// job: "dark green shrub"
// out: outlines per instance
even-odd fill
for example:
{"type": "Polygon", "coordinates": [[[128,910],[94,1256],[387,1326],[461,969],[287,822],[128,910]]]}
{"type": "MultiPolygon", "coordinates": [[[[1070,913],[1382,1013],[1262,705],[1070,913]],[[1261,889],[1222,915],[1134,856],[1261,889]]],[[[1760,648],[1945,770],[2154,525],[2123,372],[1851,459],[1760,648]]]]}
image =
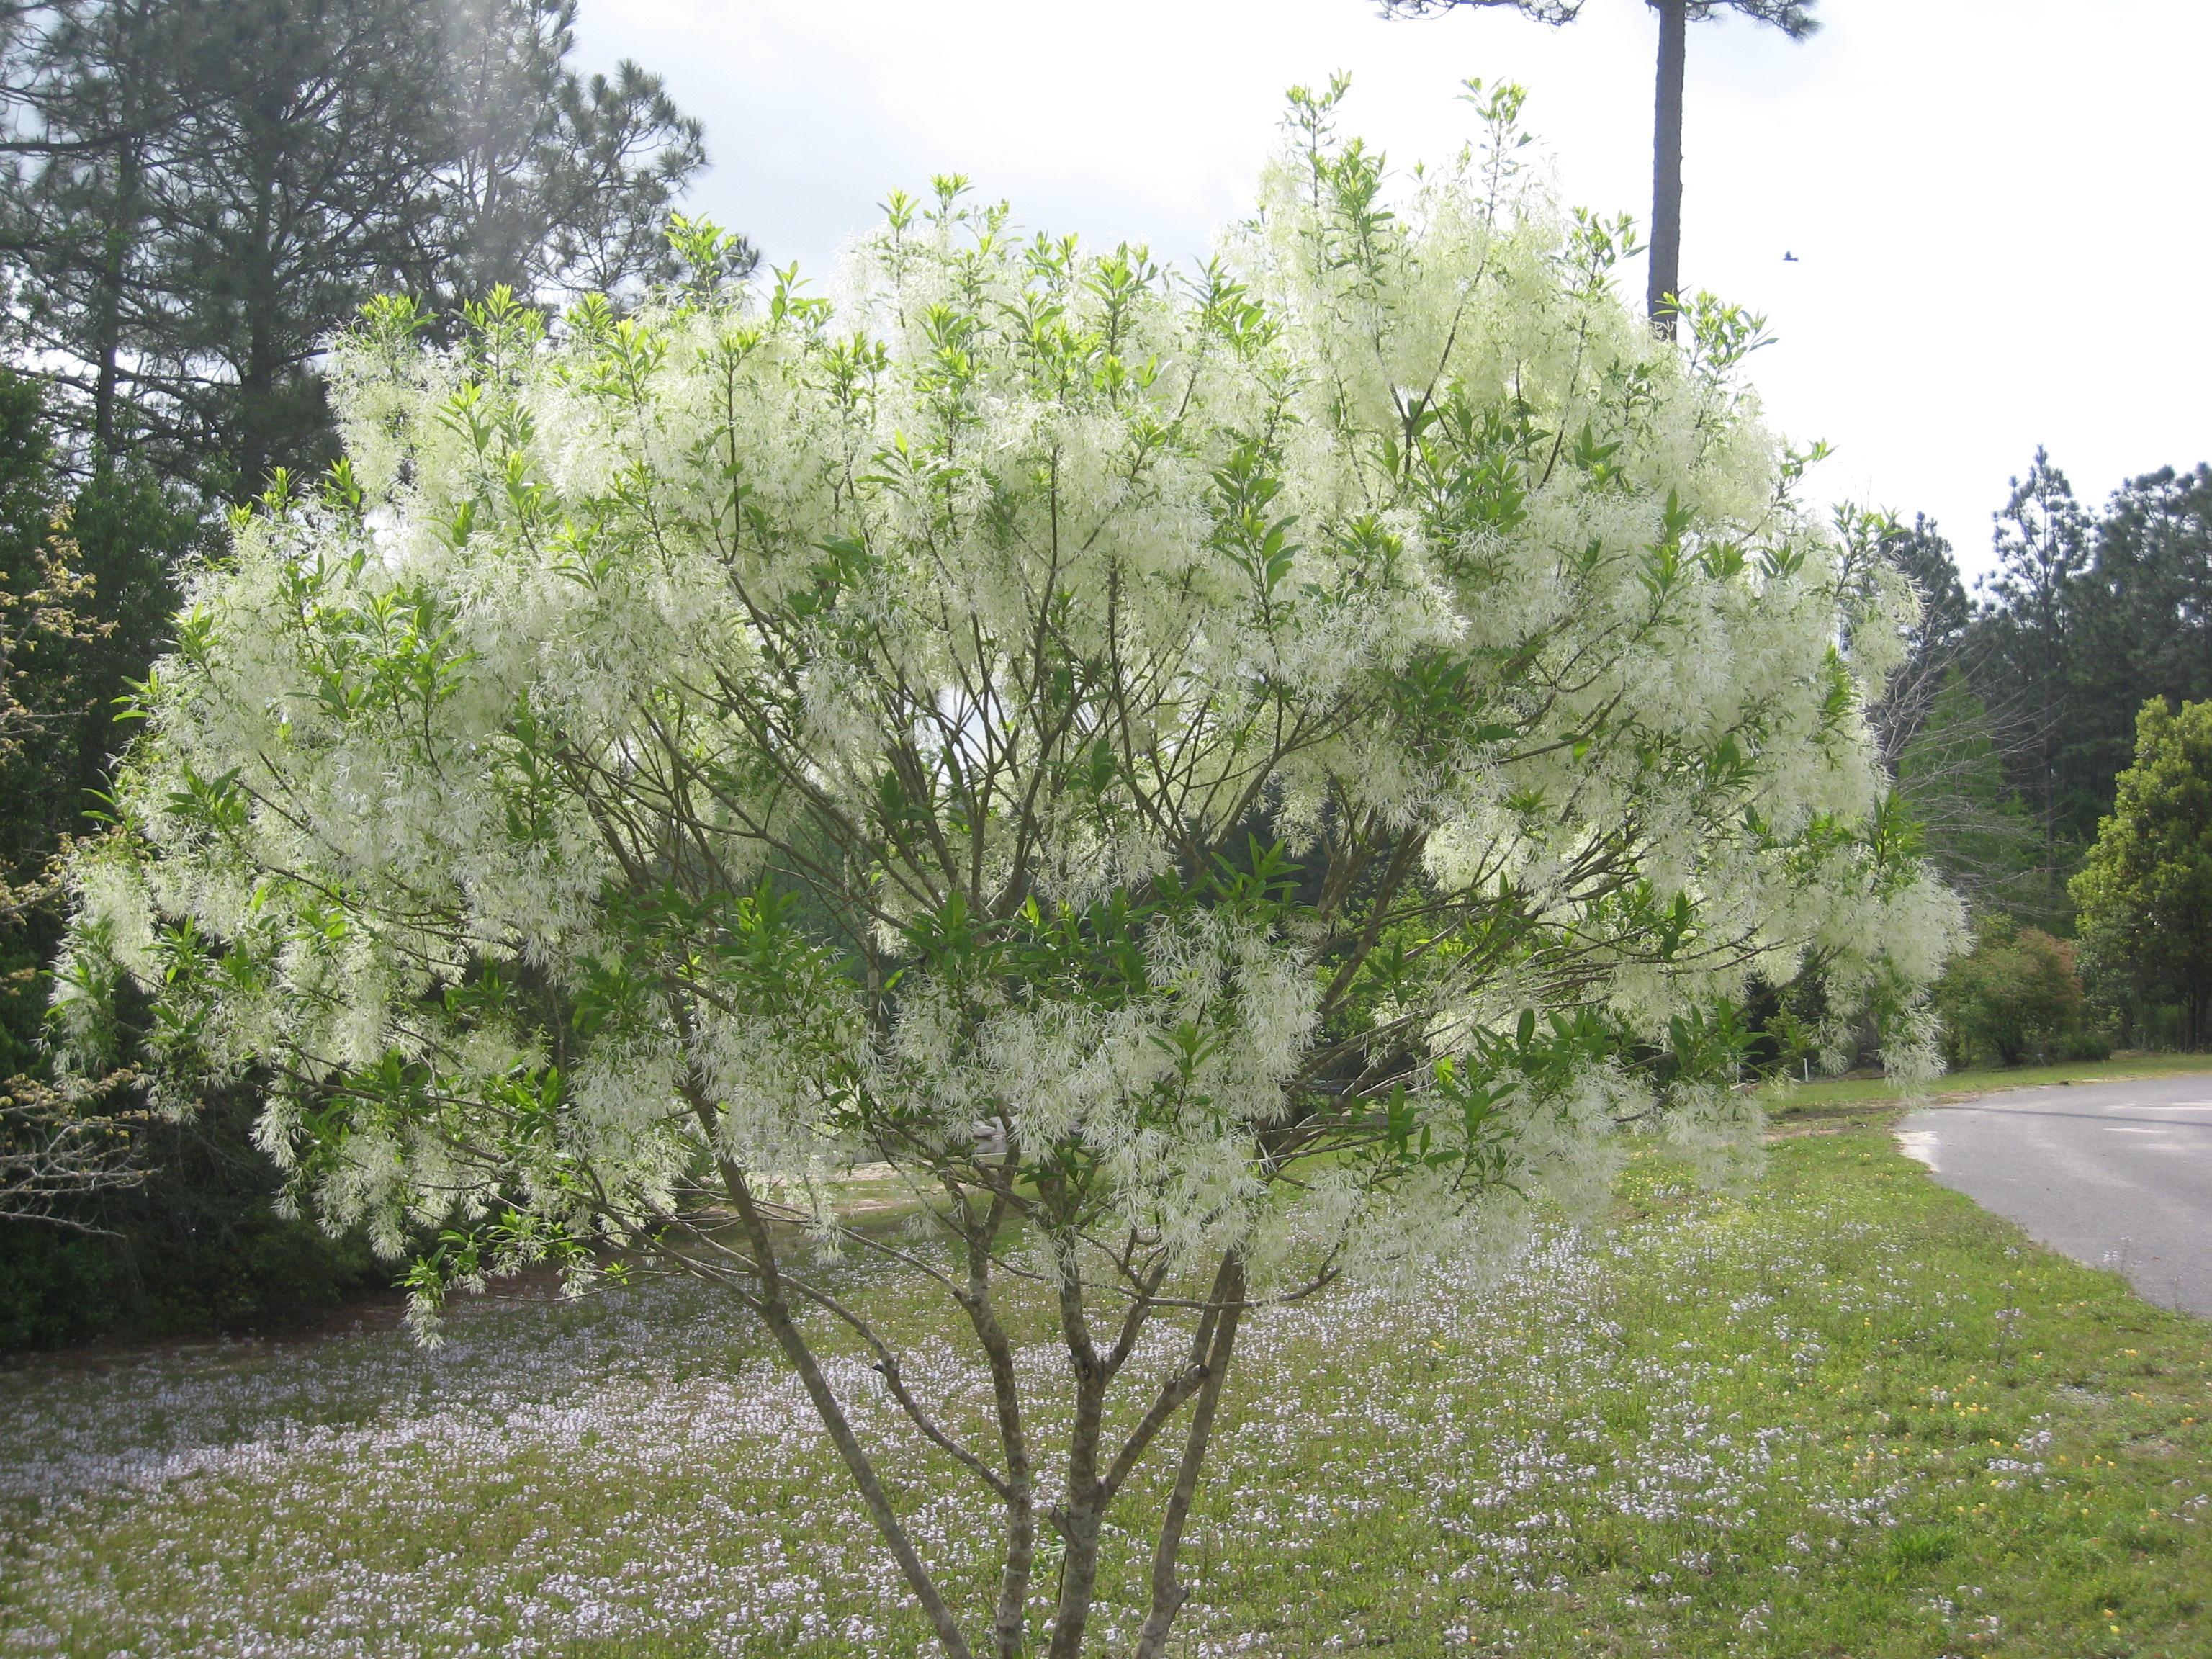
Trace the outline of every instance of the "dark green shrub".
{"type": "Polygon", "coordinates": [[[250,1139],[255,1103],[241,1091],[209,1101],[191,1122],[148,1126],[142,1151],[151,1175],[141,1187],[99,1195],[79,1212],[110,1233],[88,1237],[27,1222],[0,1226],[0,1350],[51,1346],[104,1334],[146,1337],[278,1330],[311,1320],[349,1297],[391,1282],[358,1236],[333,1240],[311,1220],[288,1218],[277,1212],[278,1171],[250,1139]]]}
{"type": "Polygon", "coordinates": [[[129,1306],[117,1241],[33,1223],[0,1224],[0,1352],[52,1347],[100,1334],[120,1323],[129,1306]]]}
{"type": "Polygon", "coordinates": [[[2178,1016],[2179,1046],[2196,1050],[2212,1046],[2212,702],[2183,703],[2178,712],[2154,697],[2140,711],[2135,765],[2118,775],[2114,813],[2103,820],[2085,866],[2071,883],[2089,966],[2104,998],[2149,1010],[2172,1010],[2178,1016]]]}
{"type": "MultiPolygon", "coordinates": [[[[64,837],[94,832],[91,810],[127,729],[116,725],[116,698],[148,669],[169,631],[175,571],[201,539],[202,527],[155,479],[126,466],[74,482],[58,460],[45,390],[35,380],[0,368],[0,596],[20,614],[56,562],[90,582],[68,599],[69,625],[9,631],[37,645],[5,653],[9,719],[0,740],[0,882],[19,889],[34,880],[64,837]]],[[[208,1103],[191,1123],[148,1125],[137,1141],[149,1179],[133,1189],[80,1194],[64,1213],[96,1233],[29,1222],[0,1224],[0,1350],[49,1346],[109,1333],[143,1335],[274,1328],[307,1318],[380,1277],[359,1242],[332,1242],[313,1226],[276,1213],[276,1171],[251,1141],[252,1099],[242,1091],[208,1103]]],[[[59,902],[20,896],[0,911],[0,1081],[42,1073],[41,1033],[51,985],[46,971],[62,927],[59,902]]]]}
{"type": "Polygon", "coordinates": [[[2081,1032],[2084,1000],[2072,943],[2028,927],[2012,932],[1995,921],[1986,924],[1972,951],[1952,960],[1937,988],[1935,1003],[1944,1021],[1948,1059],[1955,1067],[1989,1059],[2008,1066],[2058,1057],[2064,1043],[2081,1032]]]}
{"type": "Polygon", "coordinates": [[[2110,1058],[2114,1046],[2109,1037],[2094,1028],[2086,1027],[2063,1036],[2059,1043],[2057,1058],[2067,1060],[2085,1061],[2100,1061],[2110,1058]]]}

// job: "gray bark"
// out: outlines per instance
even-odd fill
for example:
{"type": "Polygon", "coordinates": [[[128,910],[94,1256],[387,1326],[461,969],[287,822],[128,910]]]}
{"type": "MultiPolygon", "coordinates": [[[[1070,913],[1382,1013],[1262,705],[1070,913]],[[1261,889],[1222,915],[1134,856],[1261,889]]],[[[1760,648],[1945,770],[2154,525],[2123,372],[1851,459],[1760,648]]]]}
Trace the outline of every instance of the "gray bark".
{"type": "Polygon", "coordinates": [[[1684,93],[1687,28],[1687,0],[1654,0],[1660,21],[1654,134],[1654,190],[1649,260],[1648,313],[1655,330],[1671,340],[1675,331],[1674,297],[1680,294],[1680,268],[1684,93]]]}

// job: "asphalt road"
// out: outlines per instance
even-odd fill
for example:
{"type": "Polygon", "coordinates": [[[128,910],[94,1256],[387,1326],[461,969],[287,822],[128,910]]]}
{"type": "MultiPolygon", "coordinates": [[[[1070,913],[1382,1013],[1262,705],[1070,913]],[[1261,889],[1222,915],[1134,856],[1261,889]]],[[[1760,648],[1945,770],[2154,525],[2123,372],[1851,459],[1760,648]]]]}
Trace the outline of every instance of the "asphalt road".
{"type": "Polygon", "coordinates": [[[2122,1271],[2146,1299],[2212,1317],[2212,1075],[2187,1075],[2100,1084],[2045,1086],[1996,1093],[1911,1114],[1899,1127],[1902,1150],[1929,1165],[1939,1181],[2017,1223],[2033,1237],[2087,1265],[2122,1271]]]}

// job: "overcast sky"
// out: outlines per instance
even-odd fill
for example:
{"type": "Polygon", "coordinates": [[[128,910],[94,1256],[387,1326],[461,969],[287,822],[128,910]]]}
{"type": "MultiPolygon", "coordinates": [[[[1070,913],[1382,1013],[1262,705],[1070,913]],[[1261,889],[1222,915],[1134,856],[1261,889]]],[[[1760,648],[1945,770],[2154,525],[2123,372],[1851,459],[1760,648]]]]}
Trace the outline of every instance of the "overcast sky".
{"type": "MultiPolygon", "coordinates": [[[[1775,424],[1794,440],[1828,439],[1826,494],[1937,517],[1970,572],[1987,565],[1990,514],[2040,441],[2092,503],[2132,474],[2212,458],[2211,343],[2203,293],[2212,222],[2203,205],[2211,118],[2212,7],[2189,0],[1823,0],[1826,29],[1803,46],[1738,19],[1694,27],[1689,46],[1683,281],[1765,312],[1780,342],[1752,361],[1775,424]]],[[[1642,0],[1590,0],[1579,23],[1557,32],[1504,13],[1462,10],[1430,21],[1382,21],[1364,0],[584,0],[583,49],[594,67],[629,56],[665,76],[681,105],[706,121],[714,167],[695,191],[695,208],[751,236],[769,259],[826,276],[841,243],[872,223],[887,189],[922,190],[934,172],[964,171],[1030,228],[1149,241],[1157,255],[1189,261],[1246,205],[1291,84],[1353,75],[1346,125],[1388,150],[1395,168],[1452,153],[1469,134],[1469,111],[1452,96],[1465,76],[1518,80],[1565,199],[1648,220],[1654,20],[1642,0]]],[[[1640,296],[1640,264],[1622,286],[1640,296]]]]}

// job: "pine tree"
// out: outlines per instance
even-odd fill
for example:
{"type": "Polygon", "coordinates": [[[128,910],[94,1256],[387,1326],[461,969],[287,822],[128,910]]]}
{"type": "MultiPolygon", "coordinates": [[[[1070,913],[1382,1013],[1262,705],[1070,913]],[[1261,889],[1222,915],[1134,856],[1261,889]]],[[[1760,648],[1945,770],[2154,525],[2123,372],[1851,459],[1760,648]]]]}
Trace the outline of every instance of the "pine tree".
{"type": "Polygon", "coordinates": [[[13,264],[23,330],[15,355],[51,382],[72,464],[98,468],[132,453],[216,504],[259,489],[274,468],[311,471],[334,453],[318,368],[325,342],[378,292],[403,291],[446,315],[501,284],[548,305],[586,289],[632,293],[669,270],[666,234],[677,198],[705,161],[700,125],[677,109],[659,79],[632,64],[588,79],[574,70],[574,0],[72,0],[23,14],[0,40],[0,92],[14,118],[7,140],[15,160],[0,235],[13,264]]]}
{"type": "MultiPolygon", "coordinates": [[[[82,410],[88,461],[107,467],[137,429],[136,346],[143,336],[152,180],[182,160],[178,150],[185,115],[204,92],[207,8],[201,0],[104,0],[50,8],[36,29],[27,11],[6,42],[4,83],[12,119],[8,149],[15,165],[1,240],[15,267],[21,356],[40,362],[49,385],[82,410]]],[[[51,413],[66,419],[70,409],[58,398],[51,413]]]]}
{"type": "Polygon", "coordinates": [[[2083,575],[2090,557],[2090,524],[2064,476],[2039,446],[2026,478],[2014,478],[2007,504],[1995,517],[1996,571],[1978,585],[1984,597],[1978,624],[1980,669],[1991,705],[2001,708],[2022,732],[2008,756],[2016,781],[2035,817],[2041,838],[2041,921],[2063,927],[2066,913],[2065,881],[2078,840],[2073,802],[2065,786],[2073,708],[2074,654],[2079,644],[2083,575]]]}
{"type": "Polygon", "coordinates": [[[167,170],[155,185],[156,283],[164,304],[153,347],[159,386],[186,441],[210,461],[220,493],[233,497],[260,489],[275,468],[315,471],[335,453],[315,363],[328,336],[377,291],[421,289],[429,274],[425,252],[431,209],[422,187],[447,152],[440,121],[441,37],[415,0],[225,0],[210,15],[211,42],[230,72],[185,122],[184,164],[167,170]]]}
{"type": "MultiPolygon", "coordinates": [[[[575,46],[576,0],[456,0],[447,13],[451,155],[439,182],[434,302],[448,313],[503,284],[526,296],[556,297],[589,292],[623,295],[674,272],[666,231],[672,205],[705,161],[702,126],[678,110],[661,78],[625,60],[612,75],[582,77],[568,64],[575,46]]],[[[740,241],[741,262],[750,268],[751,250],[740,241]]]]}
{"type": "Polygon", "coordinates": [[[1873,713],[1884,761],[1894,769],[1905,748],[1913,741],[1948,678],[1958,668],[1972,613],[1949,544],[1934,522],[1920,514],[1910,529],[1891,521],[1887,528],[1871,526],[1881,558],[1911,581],[1922,609],[1907,641],[1905,660],[1888,682],[1882,702],[1873,713]]]}
{"type": "Polygon", "coordinates": [[[1922,602],[1901,665],[1891,678],[1871,719],[1901,799],[1922,833],[1925,849],[1953,886],[1984,913],[2036,908],[2040,894],[2040,837],[2007,773],[2008,751],[2026,736],[2020,723],[1990,709],[1978,689],[1978,642],[1973,633],[1974,613],[1948,543],[1934,521],[1918,514],[1910,528],[1896,525],[1880,538],[1881,556],[1911,581],[1922,602]]]}
{"type": "MultiPolygon", "coordinates": [[[[1672,338],[1680,303],[1684,93],[1688,25],[1729,11],[1774,27],[1795,41],[1808,38],[1821,26],[1814,13],[1819,0],[1647,0],[1659,21],[1653,150],[1653,198],[1646,309],[1656,330],[1672,338]]],[[[1556,27],[1577,18],[1584,0],[1382,0],[1386,14],[1425,15],[1461,8],[1505,8],[1556,27]]]]}
{"type": "Polygon", "coordinates": [[[2072,738],[2065,755],[2066,785],[2079,834],[2090,835],[2097,816],[2112,809],[2115,778],[2134,756],[2137,712],[2153,697],[2212,702],[2212,469],[2201,465],[2189,472],[2166,468],[2130,479],[2114,493],[2094,527],[2093,563],[2078,586],[2079,638],[2071,656],[2072,738]]]}
{"type": "Polygon", "coordinates": [[[1981,912],[2015,913],[2035,907],[2043,897],[2042,837],[2007,775],[1998,729],[1966,672],[1954,660],[1943,672],[1911,738],[1903,744],[1894,763],[1897,789],[1921,830],[1924,849],[1952,884],[1981,912]]]}

